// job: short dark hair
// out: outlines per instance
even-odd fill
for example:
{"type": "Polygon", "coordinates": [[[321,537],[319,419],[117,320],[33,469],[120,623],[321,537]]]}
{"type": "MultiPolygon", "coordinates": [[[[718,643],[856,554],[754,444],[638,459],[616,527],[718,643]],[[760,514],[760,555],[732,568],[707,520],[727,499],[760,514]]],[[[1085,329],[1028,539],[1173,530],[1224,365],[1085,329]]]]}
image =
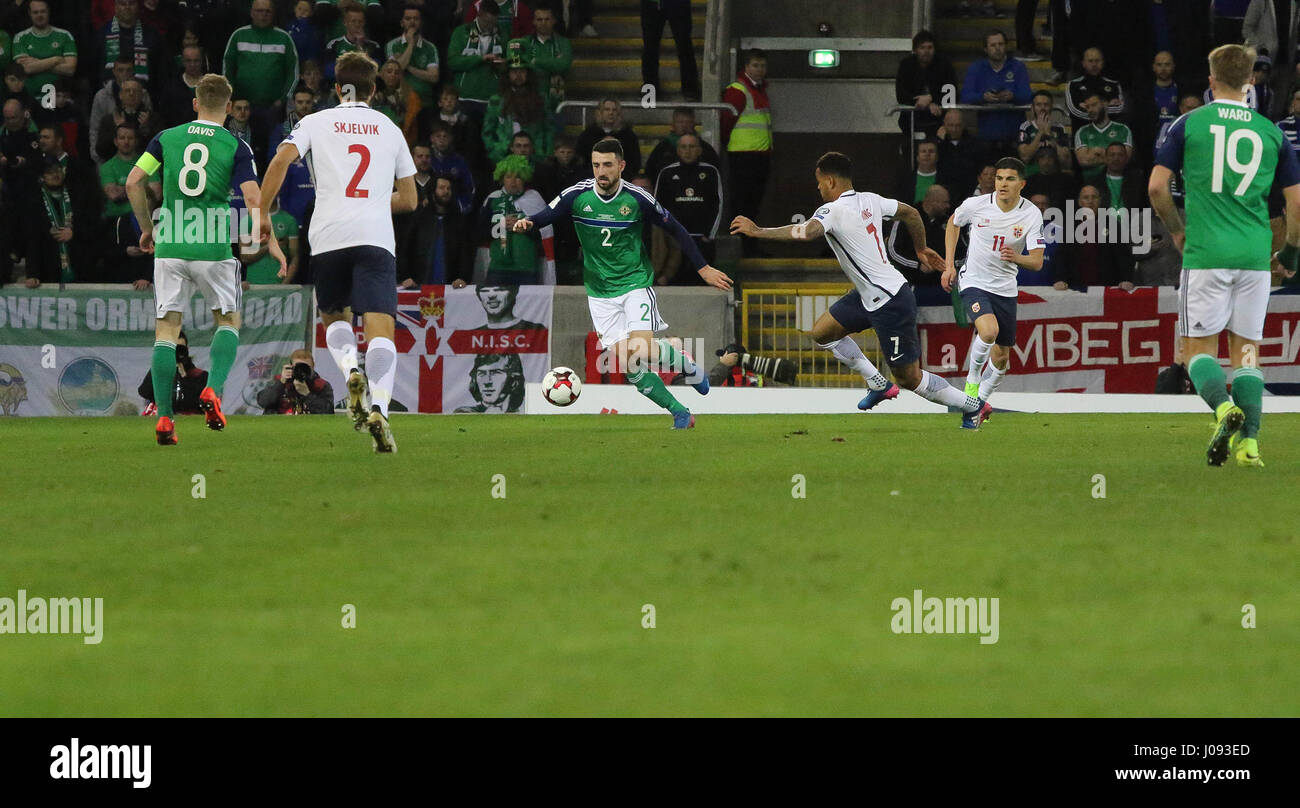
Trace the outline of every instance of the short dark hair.
{"type": "Polygon", "coordinates": [[[843,153],[831,151],[822,155],[817,162],[816,169],[824,174],[848,179],[852,178],[852,161],[843,153]]]}
{"type": "Polygon", "coordinates": [[[593,153],[611,153],[615,155],[616,159],[621,160],[625,159],[621,142],[617,138],[607,137],[597,142],[592,149],[593,153]]]}
{"type": "Polygon", "coordinates": [[[576,149],[576,137],[566,133],[562,133],[555,136],[553,140],[553,151],[562,147],[572,149],[576,149]]]}
{"type": "Polygon", "coordinates": [[[1054,96],[1048,91],[1040,89],[1033,92],[1031,96],[1031,102],[1038,97],[1042,96],[1048,98],[1054,105],[1055,101],[1054,96]]]}
{"type": "Polygon", "coordinates": [[[994,166],[995,170],[1000,170],[1007,169],[1016,171],[1021,180],[1025,178],[1026,170],[1025,164],[1017,158],[1011,157],[1003,157],[996,162],[994,166]]]}
{"type": "Polygon", "coordinates": [[[369,98],[374,91],[378,67],[374,61],[364,53],[354,51],[342,54],[336,62],[335,80],[338,87],[352,86],[355,94],[355,100],[363,101],[369,98]]]}
{"type": "Polygon", "coordinates": [[[767,52],[760,48],[754,47],[747,52],[746,58],[744,63],[747,64],[756,59],[761,59],[766,61],[768,58],[767,52]]]}
{"type": "Polygon", "coordinates": [[[511,142],[520,137],[524,137],[531,141],[535,142],[533,136],[526,130],[522,129],[519,131],[514,133],[511,137],[511,142]]]}
{"type": "Polygon", "coordinates": [[[1006,33],[1000,29],[995,29],[984,34],[984,41],[983,46],[988,48],[989,39],[994,36],[1000,36],[1004,39],[1004,45],[1008,40],[1006,33]]]}
{"type": "Polygon", "coordinates": [[[922,44],[928,43],[937,44],[935,37],[928,29],[922,29],[915,34],[912,39],[912,49],[914,50],[922,44]]]}
{"type": "Polygon", "coordinates": [[[496,0],[480,0],[479,7],[479,14],[487,13],[498,17],[500,13],[500,8],[496,0]]]}

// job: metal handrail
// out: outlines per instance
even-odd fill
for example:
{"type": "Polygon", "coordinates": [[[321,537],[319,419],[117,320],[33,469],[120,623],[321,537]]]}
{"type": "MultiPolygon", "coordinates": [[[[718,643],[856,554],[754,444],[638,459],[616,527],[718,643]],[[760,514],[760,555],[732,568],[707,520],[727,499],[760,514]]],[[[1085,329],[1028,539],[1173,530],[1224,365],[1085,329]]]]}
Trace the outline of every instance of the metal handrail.
{"type": "MultiPolygon", "coordinates": [[[[649,108],[657,111],[662,110],[670,111],[678,108],[712,110],[720,111],[725,110],[735,113],[734,109],[729,105],[721,102],[684,102],[674,102],[649,108]]],[[[568,108],[578,108],[582,110],[581,126],[585,129],[587,125],[587,110],[597,108],[601,102],[600,100],[566,100],[558,105],[556,109],[557,114],[568,108]]]]}

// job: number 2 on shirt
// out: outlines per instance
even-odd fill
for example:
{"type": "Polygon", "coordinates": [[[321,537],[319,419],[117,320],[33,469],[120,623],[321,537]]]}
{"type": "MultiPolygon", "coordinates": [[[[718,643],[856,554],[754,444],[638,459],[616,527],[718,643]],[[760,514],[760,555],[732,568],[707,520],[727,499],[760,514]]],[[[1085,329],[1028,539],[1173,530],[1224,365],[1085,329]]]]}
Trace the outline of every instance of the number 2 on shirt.
{"type": "Polygon", "coordinates": [[[359,164],[345,191],[345,196],[353,198],[368,198],[368,190],[357,187],[368,168],[371,157],[368,147],[361,144],[353,144],[348,147],[348,153],[360,155],[359,164]]]}

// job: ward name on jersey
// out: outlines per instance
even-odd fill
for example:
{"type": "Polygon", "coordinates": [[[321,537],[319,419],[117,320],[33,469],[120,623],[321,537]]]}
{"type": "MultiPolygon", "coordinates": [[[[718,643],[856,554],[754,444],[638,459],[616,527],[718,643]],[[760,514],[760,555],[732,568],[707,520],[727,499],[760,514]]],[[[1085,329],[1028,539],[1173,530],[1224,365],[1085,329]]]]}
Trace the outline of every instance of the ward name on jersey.
{"type": "Polygon", "coordinates": [[[1239,269],[1269,271],[1272,237],[1269,221],[1268,196],[1275,184],[1282,188],[1300,184],[1300,164],[1284,133],[1265,116],[1248,108],[1245,103],[1218,98],[1211,103],[1181,116],[1170,126],[1158,148],[1155,162],[1184,177],[1186,221],[1196,226],[1187,228],[1183,259],[1183,269],[1239,269]]]}
{"type": "Polygon", "coordinates": [[[163,173],[163,202],[158,226],[155,230],[155,257],[201,261],[221,261],[233,258],[232,248],[230,195],[244,182],[257,182],[253,153],[248,145],[234,136],[219,123],[198,120],[161,131],[150,142],[135,165],[152,177],[161,166],[163,173]]]}
{"type": "Polygon", "coordinates": [[[817,210],[812,217],[821,224],[826,238],[846,275],[856,287],[866,310],[874,311],[887,303],[907,281],[887,259],[882,232],[886,220],[896,215],[899,204],[897,200],[886,198],[870,192],[860,192],[849,190],[817,210]]]}
{"type": "Polygon", "coordinates": [[[395,240],[392,222],[391,199],[395,180],[414,175],[416,171],[402,132],[385,114],[359,102],[351,102],[310,114],[300,120],[283,142],[297,148],[300,157],[308,158],[317,192],[309,236],[312,253],[317,254],[356,246],[377,246],[395,256],[395,240]]]}
{"type": "Polygon", "coordinates": [[[968,198],[953,214],[953,223],[960,228],[969,225],[969,244],[966,264],[959,274],[959,285],[962,289],[973,287],[995,295],[1011,297],[1017,296],[1017,276],[1019,268],[1016,264],[1001,258],[1001,251],[1005,246],[1018,255],[1045,248],[1042,213],[1036,206],[1022,197],[1012,211],[1004,212],[997,204],[994,193],[968,198]]]}
{"type": "Polygon", "coordinates": [[[528,218],[540,229],[566,216],[572,219],[584,255],[584,284],[589,297],[611,298],[654,285],[654,268],[645,249],[642,233],[646,222],[658,224],[675,237],[692,269],[698,270],[708,265],[697,246],[679,222],[657,202],[649,192],[630,183],[620,182],[618,191],[611,197],[603,198],[596,188],[594,179],[588,179],[568,188],[550,203],[550,208],[528,218]]]}

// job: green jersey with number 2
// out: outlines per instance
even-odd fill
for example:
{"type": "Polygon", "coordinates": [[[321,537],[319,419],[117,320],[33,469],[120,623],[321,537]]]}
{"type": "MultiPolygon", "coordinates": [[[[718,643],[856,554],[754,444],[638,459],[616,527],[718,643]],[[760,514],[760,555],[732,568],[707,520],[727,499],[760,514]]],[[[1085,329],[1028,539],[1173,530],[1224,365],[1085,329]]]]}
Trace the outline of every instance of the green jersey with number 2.
{"type": "Polygon", "coordinates": [[[136,165],[151,177],[160,167],[163,172],[163,203],[155,233],[155,257],[210,261],[226,260],[233,257],[230,229],[230,191],[246,181],[257,181],[251,149],[219,124],[199,120],[168,129],[155,136],[136,165]]]}

